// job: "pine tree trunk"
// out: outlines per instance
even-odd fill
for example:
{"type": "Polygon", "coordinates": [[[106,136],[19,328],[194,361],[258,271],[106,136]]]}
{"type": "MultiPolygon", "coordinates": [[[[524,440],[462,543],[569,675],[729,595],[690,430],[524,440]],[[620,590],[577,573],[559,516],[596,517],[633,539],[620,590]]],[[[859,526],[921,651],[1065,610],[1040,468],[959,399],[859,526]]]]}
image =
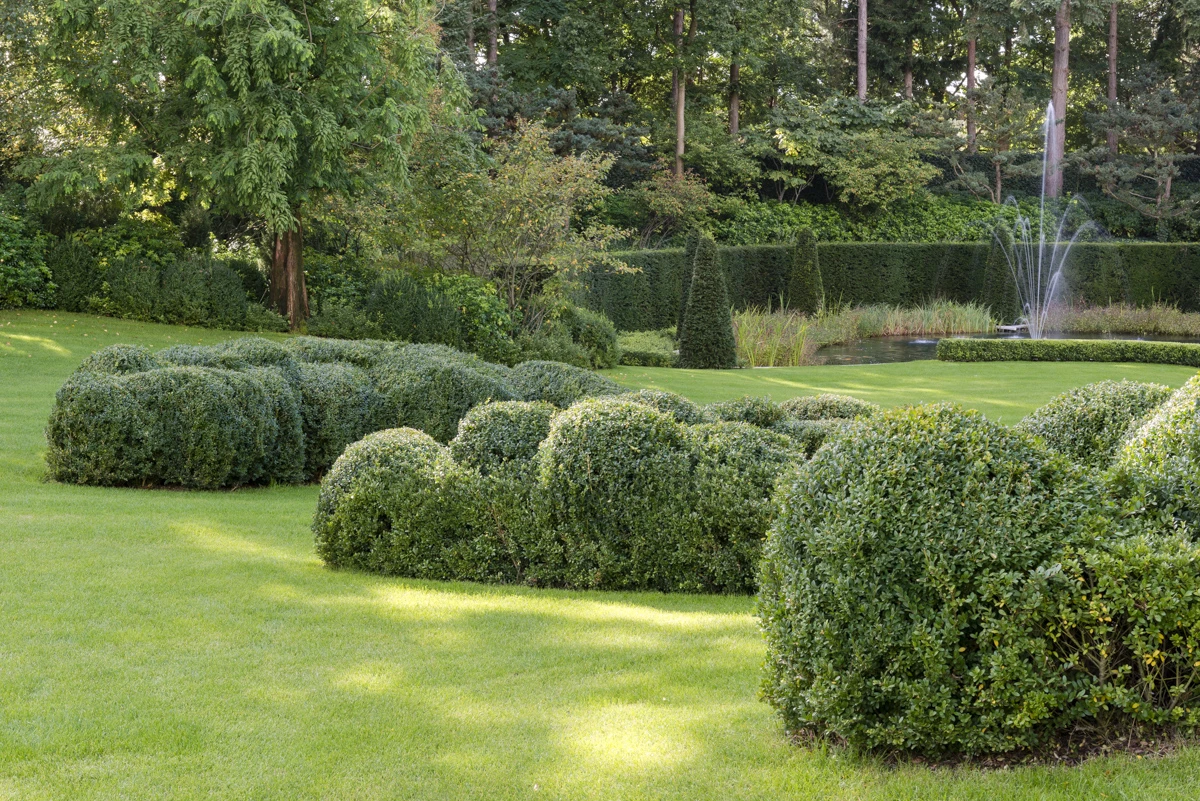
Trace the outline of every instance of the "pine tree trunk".
{"type": "Polygon", "coordinates": [[[468,0],[466,7],[466,18],[465,22],[466,32],[466,44],[469,60],[469,67],[473,68],[475,64],[475,41],[474,18],[474,4],[475,0],[468,0]]]}
{"type": "Polygon", "coordinates": [[[1051,134],[1051,153],[1047,154],[1049,172],[1046,179],[1046,195],[1050,197],[1060,197],[1063,189],[1063,159],[1065,151],[1065,118],[1069,71],[1070,7],[1070,0],[1062,0],[1055,19],[1054,56],[1052,71],[1052,101],[1055,117],[1055,127],[1051,134]]]}
{"type": "Polygon", "coordinates": [[[291,330],[297,330],[302,322],[308,318],[309,312],[302,257],[303,237],[301,226],[298,221],[294,230],[276,233],[274,237],[270,278],[270,302],[277,312],[288,319],[291,330]]]}
{"type": "Polygon", "coordinates": [[[859,102],[865,102],[867,98],[867,21],[868,7],[867,0],[859,0],[858,9],[857,64],[857,94],[859,102]]]}
{"type": "Polygon", "coordinates": [[[674,28],[676,48],[676,66],[673,73],[673,82],[675,90],[674,107],[675,112],[676,134],[674,172],[676,176],[683,176],[683,158],[685,151],[685,117],[686,95],[686,79],[682,64],[684,20],[684,10],[682,6],[676,9],[674,28]]]}
{"type": "Polygon", "coordinates": [[[493,66],[497,65],[498,55],[498,31],[497,0],[488,0],[488,42],[487,61],[488,65],[493,66]]]}
{"type": "Polygon", "coordinates": [[[912,39],[907,40],[907,50],[903,76],[904,82],[904,98],[908,100],[913,100],[913,57],[914,43],[912,39]]]}
{"type": "Polygon", "coordinates": [[[974,108],[975,99],[974,94],[976,86],[976,39],[973,35],[967,42],[967,72],[966,76],[967,96],[967,117],[966,124],[967,128],[968,152],[974,154],[977,150],[977,132],[974,108]]]}
{"type": "Polygon", "coordinates": [[[739,132],[740,101],[739,88],[739,80],[740,66],[736,60],[731,63],[730,67],[729,124],[730,136],[737,139],[739,132]]]}
{"type": "MultiPolygon", "coordinates": [[[[1110,6],[1109,23],[1108,54],[1108,92],[1107,96],[1110,104],[1116,104],[1118,83],[1117,68],[1118,34],[1118,2],[1112,2],[1110,6]]],[[[1107,133],[1107,144],[1110,155],[1115,157],[1118,151],[1118,135],[1116,129],[1110,129],[1107,133]]]]}

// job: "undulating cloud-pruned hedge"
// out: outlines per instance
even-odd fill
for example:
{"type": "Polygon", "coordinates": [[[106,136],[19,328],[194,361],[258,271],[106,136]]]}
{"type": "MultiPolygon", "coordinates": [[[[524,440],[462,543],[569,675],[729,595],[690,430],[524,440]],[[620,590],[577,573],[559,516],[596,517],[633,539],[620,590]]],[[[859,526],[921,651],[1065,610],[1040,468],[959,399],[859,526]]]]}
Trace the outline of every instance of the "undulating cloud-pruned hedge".
{"type": "MultiPolygon", "coordinates": [[[[719,247],[718,257],[732,305],[738,309],[753,306],[778,308],[781,303],[811,313],[822,302],[839,305],[889,304],[915,306],[935,298],[985,304],[1002,320],[1013,321],[1021,314],[1005,255],[983,234],[983,241],[963,243],[815,242],[803,231],[796,245],[719,247]]],[[[1200,243],[1103,242],[1075,244],[1066,263],[1067,294],[1074,303],[1102,305],[1120,301],[1142,306],[1164,301],[1187,311],[1200,311],[1200,243]]],[[[683,248],[624,252],[615,255],[634,270],[616,271],[606,266],[596,266],[585,275],[588,306],[605,313],[621,331],[656,330],[676,324],[691,264],[683,248]]]]}
{"type": "Polygon", "coordinates": [[[58,392],[47,430],[49,474],[58,480],[88,484],[149,486],[170,485],[207,489],[248,484],[301,482],[321,476],[348,445],[372,431],[405,426],[420,429],[443,443],[456,435],[459,421],[470,409],[492,400],[546,401],[565,407],[582,396],[623,393],[621,386],[595,373],[555,362],[535,362],[507,368],[445,346],[295,338],[279,343],[252,336],[209,347],[177,346],[155,353],[137,346],[114,346],[91,354],[58,392]]]}
{"type": "Polygon", "coordinates": [[[1154,385],[1104,382],[1064,394],[1011,430],[947,404],[894,410],[856,421],[781,480],[760,569],[760,614],[769,649],[762,690],[792,733],[834,737],[861,749],[909,750],[935,754],[996,752],[1043,745],[1077,728],[1125,733],[1140,725],[1194,732],[1200,725],[1200,547],[1193,527],[1200,511],[1200,380],[1198,376],[1174,394],[1154,385]]]}
{"type": "Polygon", "coordinates": [[[756,561],[771,514],[770,498],[777,476],[850,420],[794,420],[769,401],[758,399],[701,407],[670,393],[644,390],[620,395],[583,398],[564,410],[544,402],[495,402],[475,407],[460,420],[457,436],[444,449],[426,435],[404,430],[380,432],[352,445],[325,478],[314,526],[318,551],[329,564],[419,578],[446,578],[523,583],[538,586],[706,592],[747,592],[753,589],[756,561]],[[780,422],[796,423],[802,436],[777,426],[780,422]]]}
{"type": "Polygon", "coordinates": [[[1173,364],[1200,367],[1200,344],[1130,340],[1012,339],[949,338],[940,339],[937,348],[938,360],[966,362],[1003,361],[1083,361],[1173,364]]]}

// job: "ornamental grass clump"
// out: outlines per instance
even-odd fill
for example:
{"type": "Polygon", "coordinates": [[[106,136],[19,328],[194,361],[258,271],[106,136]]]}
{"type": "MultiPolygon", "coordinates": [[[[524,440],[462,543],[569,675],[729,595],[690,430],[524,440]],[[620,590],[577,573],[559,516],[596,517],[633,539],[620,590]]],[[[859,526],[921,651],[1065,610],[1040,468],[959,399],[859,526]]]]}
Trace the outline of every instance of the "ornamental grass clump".
{"type": "Polygon", "coordinates": [[[760,569],[760,613],[769,651],[763,695],[779,711],[789,731],[837,737],[859,748],[971,753],[1008,750],[1045,741],[1062,721],[1079,690],[1053,660],[1053,646],[1028,619],[1011,626],[1007,618],[1065,545],[1087,541],[1087,529],[1097,517],[1098,492],[1080,469],[1026,436],[951,405],[891,410],[851,426],[783,480],[777,493],[778,515],[768,536],[760,569]]]}

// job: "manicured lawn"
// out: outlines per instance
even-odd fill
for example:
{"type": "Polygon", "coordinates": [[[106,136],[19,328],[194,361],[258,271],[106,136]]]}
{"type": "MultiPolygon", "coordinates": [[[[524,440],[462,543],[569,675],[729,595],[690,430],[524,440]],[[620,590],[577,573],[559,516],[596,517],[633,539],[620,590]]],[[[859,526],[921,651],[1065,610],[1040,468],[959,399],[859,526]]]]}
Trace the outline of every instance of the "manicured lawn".
{"type": "MultiPolygon", "coordinates": [[[[316,497],[315,487],[270,488],[223,493],[120,490],[63,486],[42,481],[43,428],[55,390],[88,351],[119,340],[156,346],[222,339],[230,334],[68,315],[0,312],[0,799],[180,798],[931,799],[1193,798],[1200,779],[1200,750],[1188,749],[1166,760],[1104,759],[1076,768],[1025,768],[1001,772],[901,768],[786,744],[773,714],[756,699],[761,647],[751,599],[541,591],[416,582],[329,571],[314,557],[307,527],[316,497]]],[[[1123,374],[1181,383],[1190,371],[1165,368],[1142,373],[1120,366],[1023,365],[1030,372],[988,373],[1008,366],[899,366],[892,368],[832,368],[711,375],[635,370],[621,372],[707,400],[769,389],[774,396],[837,388],[887,403],[951,397],[1010,418],[1070,384],[1123,374]]]]}

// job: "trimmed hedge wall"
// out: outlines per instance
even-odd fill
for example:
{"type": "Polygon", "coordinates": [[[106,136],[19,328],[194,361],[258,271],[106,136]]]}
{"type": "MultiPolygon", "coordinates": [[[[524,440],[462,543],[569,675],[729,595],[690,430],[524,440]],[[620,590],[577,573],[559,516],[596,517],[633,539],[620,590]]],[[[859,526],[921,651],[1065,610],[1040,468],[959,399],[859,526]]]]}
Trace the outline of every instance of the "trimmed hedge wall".
{"type": "MultiPolygon", "coordinates": [[[[1004,253],[990,243],[816,243],[815,248],[803,241],[799,247],[784,245],[720,247],[719,258],[731,302],[737,308],[785,304],[807,311],[814,305],[813,292],[820,291],[827,302],[854,305],[881,303],[913,305],[935,298],[985,303],[1003,320],[1015,319],[1020,313],[1004,253]]],[[[1200,311],[1200,243],[1105,242],[1075,244],[1067,264],[1068,287],[1072,300],[1095,305],[1118,301],[1142,305],[1164,300],[1186,311],[1200,311]]],[[[677,324],[685,271],[685,253],[681,248],[614,253],[636,271],[623,273],[596,266],[585,277],[586,304],[611,318],[619,330],[653,330],[677,324]]]]}
{"type": "Polygon", "coordinates": [[[87,484],[148,486],[171,485],[204,489],[271,482],[294,483],[320,477],[349,445],[372,431],[401,427],[417,428],[445,443],[458,433],[460,420],[472,409],[486,402],[519,399],[563,408],[582,397],[626,393],[617,383],[590,371],[555,362],[527,362],[512,369],[445,346],[343,341],[297,337],[281,343],[250,337],[209,347],[173,346],[156,354],[137,346],[111,346],[89,356],[59,390],[47,429],[49,474],[58,480],[87,484]]]}
{"type": "Polygon", "coordinates": [[[1095,340],[942,338],[937,345],[937,359],[945,361],[973,362],[994,361],[1080,361],[1173,364],[1200,367],[1200,344],[1130,340],[1095,340]]]}

